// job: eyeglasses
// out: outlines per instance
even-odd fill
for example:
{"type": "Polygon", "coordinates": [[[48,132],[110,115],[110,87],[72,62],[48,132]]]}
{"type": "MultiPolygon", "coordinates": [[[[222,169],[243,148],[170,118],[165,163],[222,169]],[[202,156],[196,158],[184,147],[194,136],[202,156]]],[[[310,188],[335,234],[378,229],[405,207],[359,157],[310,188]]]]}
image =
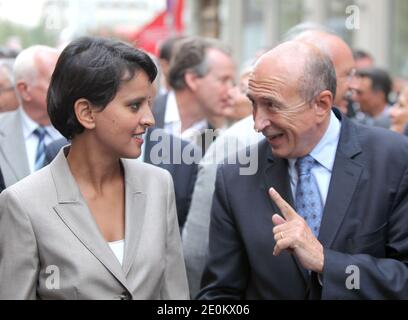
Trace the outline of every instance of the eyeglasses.
{"type": "Polygon", "coordinates": [[[11,91],[15,89],[14,88],[13,86],[9,86],[11,87],[0,88],[0,95],[4,93],[5,92],[11,91]]]}

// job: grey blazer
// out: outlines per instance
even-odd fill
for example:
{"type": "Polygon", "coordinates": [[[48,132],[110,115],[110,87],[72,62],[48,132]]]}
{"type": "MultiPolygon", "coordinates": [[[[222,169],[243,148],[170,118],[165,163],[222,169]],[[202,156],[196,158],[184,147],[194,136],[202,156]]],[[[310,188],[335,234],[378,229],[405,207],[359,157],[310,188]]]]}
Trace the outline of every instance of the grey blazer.
{"type": "Polygon", "coordinates": [[[21,115],[20,109],[17,110],[0,114],[0,167],[1,167],[6,188],[30,174],[30,172],[23,133],[21,115]]]}
{"type": "Polygon", "coordinates": [[[125,244],[123,265],[121,265],[100,232],[70,171],[63,148],[52,163],[5,190],[0,196],[0,299],[189,299],[189,293],[176,214],[173,185],[170,174],[165,170],[133,160],[122,159],[125,175],[125,244]]]}

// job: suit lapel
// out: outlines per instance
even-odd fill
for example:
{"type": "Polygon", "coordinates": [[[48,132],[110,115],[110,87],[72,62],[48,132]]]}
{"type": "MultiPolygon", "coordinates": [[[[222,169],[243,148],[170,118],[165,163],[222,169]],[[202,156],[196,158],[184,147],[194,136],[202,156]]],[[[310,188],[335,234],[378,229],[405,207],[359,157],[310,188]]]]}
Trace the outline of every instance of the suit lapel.
{"type": "Polygon", "coordinates": [[[127,285],[126,279],[122,267],[102,235],[97,225],[82,196],[73,176],[70,171],[63,150],[69,149],[67,147],[61,150],[53,162],[51,163],[50,168],[56,187],[59,204],[53,207],[57,214],[64,223],[83,245],[88,250],[104,265],[121,284],[130,291],[127,285]]]}
{"type": "Polygon", "coordinates": [[[342,126],[339,143],[337,150],[325,206],[323,214],[319,237],[320,242],[326,247],[331,247],[347,211],[361,176],[363,169],[362,165],[357,162],[354,157],[361,153],[362,150],[357,140],[358,134],[357,129],[351,121],[342,117],[342,126]]]}
{"type": "Polygon", "coordinates": [[[268,190],[272,187],[293,207],[293,198],[290,186],[287,164],[287,161],[283,159],[273,157],[269,149],[268,161],[264,170],[263,177],[264,179],[262,187],[267,193],[271,205],[275,213],[281,214],[279,209],[269,196],[268,190]]]}
{"type": "Polygon", "coordinates": [[[0,128],[0,152],[2,153],[8,164],[10,169],[13,173],[16,178],[16,181],[18,181],[30,174],[30,173],[25,145],[25,141],[23,133],[22,123],[20,111],[18,109],[14,114],[10,115],[10,119],[2,123],[3,127],[4,128],[0,128]]]}
{"type": "Polygon", "coordinates": [[[125,170],[126,188],[126,210],[125,233],[125,247],[123,265],[123,267],[126,277],[129,272],[132,265],[136,257],[142,233],[146,209],[146,195],[141,191],[142,189],[141,181],[139,181],[137,176],[128,165],[130,160],[123,160],[122,162],[125,170]]]}
{"type": "Polygon", "coordinates": [[[123,272],[122,267],[105,240],[102,236],[99,229],[89,211],[88,207],[83,203],[75,202],[77,203],[65,203],[55,206],[54,208],[58,215],[71,231],[86,248],[108,269],[119,282],[130,291],[127,285],[126,279],[123,272]]]}
{"type": "Polygon", "coordinates": [[[0,170],[0,194],[5,188],[5,186],[3,176],[1,171],[1,167],[0,170]]]}
{"type": "MultiPolygon", "coordinates": [[[[265,168],[263,171],[263,183],[261,184],[261,188],[268,198],[272,209],[271,216],[276,213],[282,216],[281,212],[276,205],[272,200],[269,195],[268,191],[270,187],[274,187],[277,192],[294,208],[294,204],[293,197],[290,185],[288,170],[288,165],[286,160],[277,157],[273,157],[270,146],[266,143],[267,148],[266,151],[267,157],[267,161],[265,164],[265,168]]],[[[305,286],[307,287],[309,282],[308,278],[309,276],[307,270],[303,268],[300,263],[294,255],[291,255],[292,258],[304,280],[305,286]]],[[[264,157],[261,154],[260,158],[264,157]]]]}

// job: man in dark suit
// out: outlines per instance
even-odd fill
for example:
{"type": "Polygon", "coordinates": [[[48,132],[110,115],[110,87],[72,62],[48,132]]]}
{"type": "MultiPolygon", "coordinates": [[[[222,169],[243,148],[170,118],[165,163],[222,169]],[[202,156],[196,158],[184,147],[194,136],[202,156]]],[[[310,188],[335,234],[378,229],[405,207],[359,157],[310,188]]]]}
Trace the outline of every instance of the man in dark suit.
{"type": "Polygon", "coordinates": [[[255,126],[266,138],[250,151],[258,161],[258,172],[253,175],[240,175],[240,165],[223,165],[218,170],[211,218],[208,262],[198,298],[206,299],[408,299],[408,142],[400,135],[378,128],[369,128],[353,123],[331,106],[336,92],[335,72],[329,57],[312,45],[298,40],[282,44],[260,58],[250,79],[248,95],[253,103],[255,126]]]}
{"type": "Polygon", "coordinates": [[[156,129],[152,130],[148,129],[145,139],[144,162],[156,165],[170,172],[173,178],[176,200],[176,204],[179,226],[181,231],[184,225],[190,207],[192,195],[196,179],[199,159],[201,154],[200,150],[192,144],[167,133],[160,129],[156,129]],[[187,153],[187,151],[192,151],[187,154],[191,161],[186,162],[182,155],[187,153]],[[161,148],[160,157],[157,157],[157,151],[161,148]],[[156,145],[156,150],[153,149],[156,145]]]}
{"type": "Polygon", "coordinates": [[[50,164],[55,157],[63,146],[70,144],[69,143],[64,137],[53,142],[46,146],[45,151],[45,158],[44,162],[46,166],[47,165],[50,164]]]}
{"type": "Polygon", "coordinates": [[[370,126],[376,126],[389,129],[391,125],[390,112],[390,105],[389,96],[392,90],[392,79],[387,70],[377,68],[357,69],[354,82],[354,94],[353,99],[359,106],[359,111],[356,115],[356,120],[362,124],[370,126]]]}
{"type": "MultiPolygon", "coordinates": [[[[152,130],[149,129],[146,133],[144,146],[144,150],[142,154],[142,161],[155,165],[169,171],[173,179],[175,192],[177,213],[180,231],[181,231],[187,216],[190,204],[197,173],[197,166],[201,154],[197,147],[166,133],[160,129],[155,129],[155,133],[152,137],[152,130]],[[186,162],[182,155],[183,151],[187,157],[187,150],[191,150],[188,155],[191,160],[186,162]],[[157,153],[160,149],[160,154],[157,153]]],[[[47,146],[46,151],[46,158],[45,163],[48,164],[53,160],[61,148],[69,143],[64,139],[60,139],[47,146]]]]}
{"type": "Polygon", "coordinates": [[[216,129],[221,129],[225,127],[226,121],[224,114],[224,109],[231,104],[230,90],[233,86],[235,72],[235,68],[229,48],[217,40],[200,37],[190,37],[178,41],[170,66],[168,79],[171,89],[169,93],[157,97],[154,104],[153,111],[157,128],[162,128],[168,133],[187,141],[197,144],[204,153],[214,137],[209,133],[216,129]],[[207,136],[204,135],[207,128],[207,136]]]}

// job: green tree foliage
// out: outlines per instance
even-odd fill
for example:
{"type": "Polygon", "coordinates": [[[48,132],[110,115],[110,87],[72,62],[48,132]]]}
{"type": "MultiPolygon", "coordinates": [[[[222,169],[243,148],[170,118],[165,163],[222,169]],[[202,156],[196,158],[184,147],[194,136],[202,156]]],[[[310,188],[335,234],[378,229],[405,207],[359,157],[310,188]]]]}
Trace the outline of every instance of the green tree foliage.
{"type": "Polygon", "coordinates": [[[19,38],[24,48],[35,44],[41,44],[46,45],[55,46],[57,37],[57,35],[55,31],[46,28],[45,20],[41,21],[37,27],[31,28],[27,27],[4,20],[0,20],[0,45],[4,44],[10,37],[15,36],[19,38]]]}

